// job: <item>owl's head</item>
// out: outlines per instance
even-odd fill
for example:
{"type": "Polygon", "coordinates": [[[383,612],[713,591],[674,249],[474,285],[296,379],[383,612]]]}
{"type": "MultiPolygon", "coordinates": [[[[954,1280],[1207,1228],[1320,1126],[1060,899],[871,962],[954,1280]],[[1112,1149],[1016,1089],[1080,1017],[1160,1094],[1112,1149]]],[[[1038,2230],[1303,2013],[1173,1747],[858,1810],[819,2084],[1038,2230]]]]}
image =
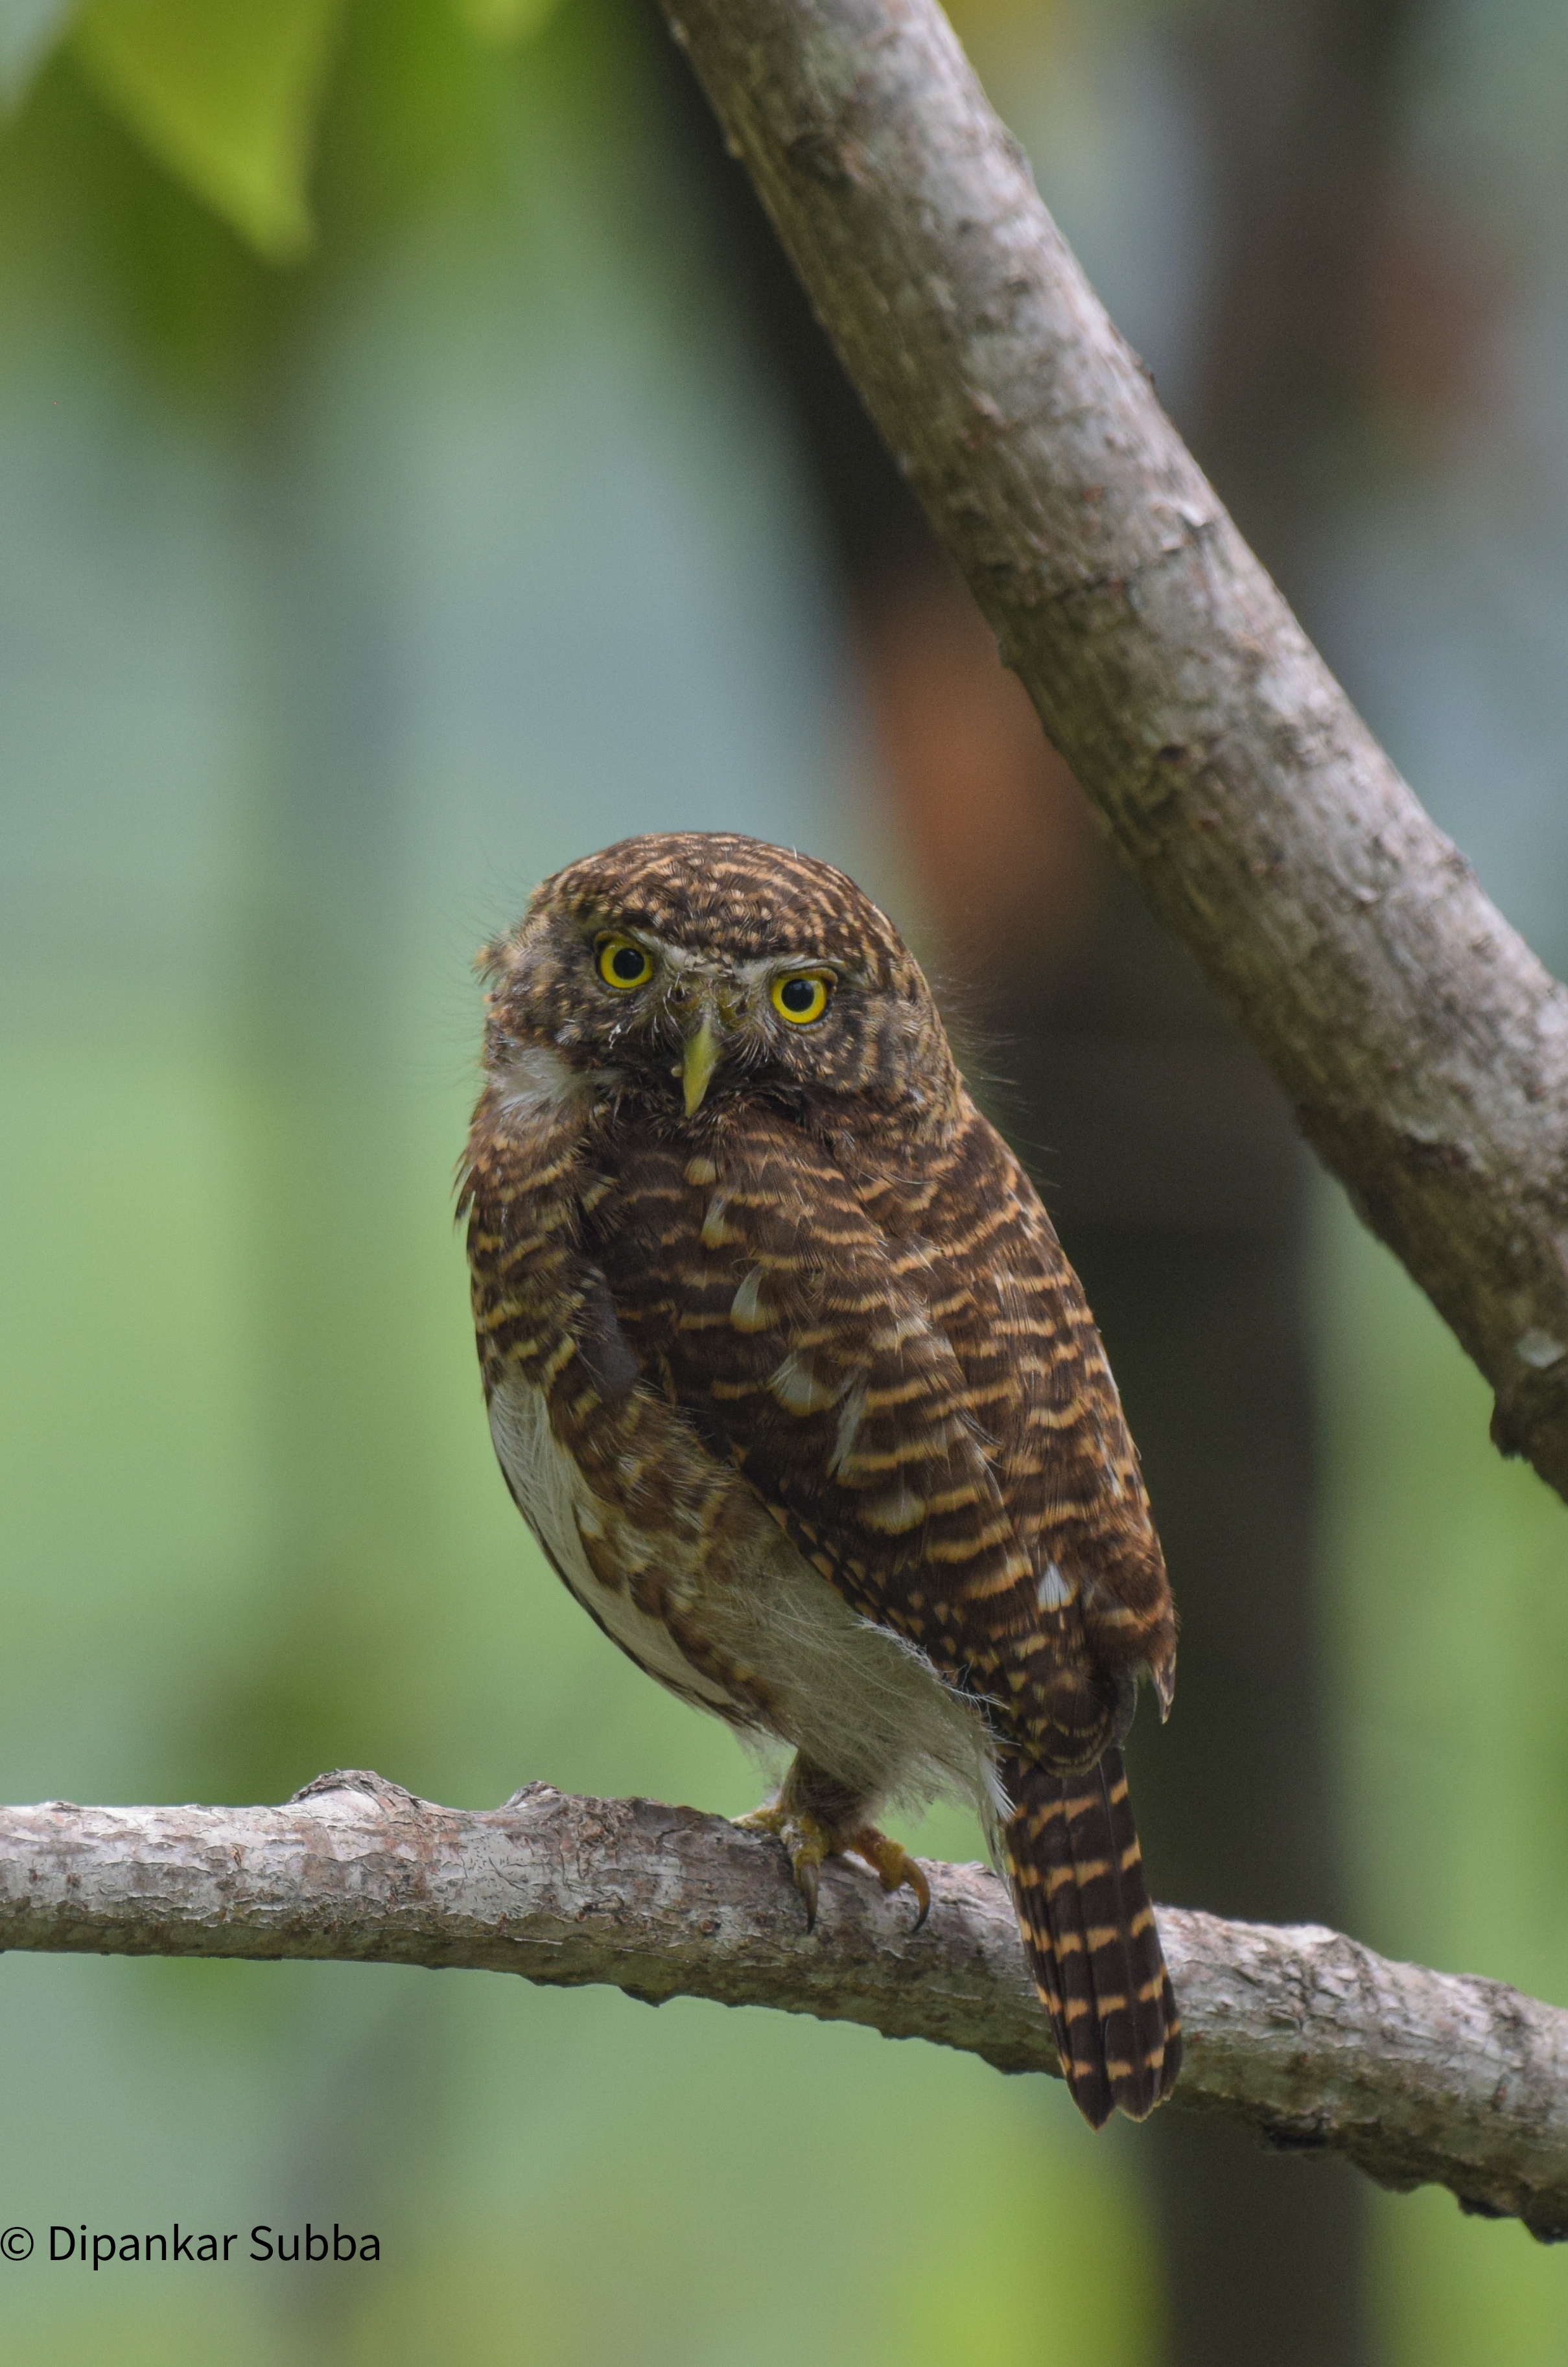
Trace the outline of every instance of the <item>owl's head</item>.
{"type": "Polygon", "coordinates": [[[748,1093],[815,1101],[850,1097],[910,1116],[947,1106],[956,1084],[951,1055],[926,980],[891,923],[844,874],[812,858],[735,834],[686,832],[631,837],[572,865],[540,884],[517,928],[486,948],[480,960],[491,980],[485,1065],[497,1081],[555,1062],[574,1073],[608,1075],[687,1117],[748,1093]]]}

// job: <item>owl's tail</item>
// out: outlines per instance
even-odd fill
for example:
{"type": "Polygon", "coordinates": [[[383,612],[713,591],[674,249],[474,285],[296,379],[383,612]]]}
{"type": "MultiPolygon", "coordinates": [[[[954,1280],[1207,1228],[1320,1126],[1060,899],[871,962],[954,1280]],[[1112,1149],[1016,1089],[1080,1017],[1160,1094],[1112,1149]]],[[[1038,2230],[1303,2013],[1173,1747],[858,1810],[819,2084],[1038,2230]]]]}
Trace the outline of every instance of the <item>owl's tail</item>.
{"type": "Polygon", "coordinates": [[[1142,2120],[1172,2091],[1181,2060],[1180,2026],[1143,1874],[1120,1749],[1112,1747],[1092,1767],[1062,1776],[1021,1757],[1006,1757],[999,1770],[1013,1808],[1002,1830],[1006,1863],[1030,1969],[1051,2022],[1068,2090],[1090,2125],[1098,2129],[1118,2107],[1131,2119],[1142,2120]]]}

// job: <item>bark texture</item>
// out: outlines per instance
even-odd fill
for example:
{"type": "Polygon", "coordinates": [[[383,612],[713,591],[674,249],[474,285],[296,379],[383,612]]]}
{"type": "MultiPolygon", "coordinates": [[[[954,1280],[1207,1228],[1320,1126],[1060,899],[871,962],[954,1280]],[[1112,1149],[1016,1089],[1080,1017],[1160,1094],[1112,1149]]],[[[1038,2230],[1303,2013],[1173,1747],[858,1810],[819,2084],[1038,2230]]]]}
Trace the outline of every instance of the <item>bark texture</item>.
{"type": "Polygon", "coordinates": [[[1357,716],[1165,417],[1136,357],[1112,326],[1036,193],[1025,157],[990,108],[935,0],[662,0],[668,16],[870,413],[962,571],[1044,723],[1162,920],[1187,944],[1285,1087],[1307,1138],[1451,1326],[1495,1391],[1494,1439],[1568,1496],[1568,995],[1503,919],[1357,716]]]}
{"type": "MultiPolygon", "coordinates": [[[[651,2004],[681,1994],[843,2020],[976,2053],[1001,2070],[1058,2072],[1050,2030],[1027,1975],[1010,1904],[998,1879],[980,1865],[927,1864],[934,1907],[925,1930],[913,1931],[909,1905],[850,1865],[825,1869],[817,1931],[809,1936],[780,1845],[683,1806],[575,1798],[535,1784],[493,1812],[458,1812],[420,1800],[373,1773],[325,1774],[282,1807],[81,1807],[60,1802],[0,1810],[0,1948],[79,1953],[367,1961],[509,1971],[543,1984],[609,1983],[651,2004]]],[[[1275,2147],[1341,2152],[1384,2186],[1446,2185],[1471,2213],[1517,2216],[1541,2240],[1568,2238],[1568,2014],[1492,1982],[1396,1965],[1322,1927],[1273,1928],[1162,1908],[1159,1925],[1182,2008],[1187,2053],[1176,2102],[1233,2114],[1275,2147]]]]}

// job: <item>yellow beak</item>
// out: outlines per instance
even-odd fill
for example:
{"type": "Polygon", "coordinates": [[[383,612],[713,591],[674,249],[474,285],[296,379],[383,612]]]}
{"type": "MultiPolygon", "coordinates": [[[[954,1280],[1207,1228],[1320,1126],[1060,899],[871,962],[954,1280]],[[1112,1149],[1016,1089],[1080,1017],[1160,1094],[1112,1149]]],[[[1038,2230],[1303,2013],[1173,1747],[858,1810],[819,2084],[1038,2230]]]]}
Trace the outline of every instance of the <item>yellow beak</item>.
{"type": "Polygon", "coordinates": [[[721,1057],[721,1044],[710,1010],[705,1009],[699,1025],[687,1041],[681,1072],[683,1082],[686,1115],[689,1117],[698,1110],[702,1103],[721,1057]]]}

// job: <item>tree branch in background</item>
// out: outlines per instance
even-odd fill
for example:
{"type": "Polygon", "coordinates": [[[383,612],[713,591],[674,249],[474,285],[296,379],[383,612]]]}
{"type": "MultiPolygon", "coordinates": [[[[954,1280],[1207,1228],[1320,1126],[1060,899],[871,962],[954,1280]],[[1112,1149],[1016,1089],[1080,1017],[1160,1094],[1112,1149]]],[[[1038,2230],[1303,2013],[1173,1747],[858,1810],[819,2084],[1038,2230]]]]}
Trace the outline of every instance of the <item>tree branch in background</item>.
{"type": "Polygon", "coordinates": [[[1185,448],[1039,199],[1020,149],[992,112],[935,0],[663,0],[663,5],[867,405],[957,561],[1042,719],[1162,921],[1186,941],[1285,1087],[1310,1141],[1452,1327],[1495,1391],[1494,1439],[1568,1496],[1568,996],[1504,920],[1369,734],[1185,448]]]}
{"type": "MultiPolygon", "coordinates": [[[[611,1984],[651,2004],[682,1994],[846,2021],[972,2052],[1005,2071],[1057,2071],[1050,2029],[1027,1976],[1011,1907],[999,1880],[980,1865],[927,1864],[934,1908],[916,1932],[907,1905],[848,1865],[826,1869],[818,1929],[809,1936],[781,1849],[713,1816],[651,1802],[578,1799],[534,1784],[497,1810],[472,1814],[433,1806],[368,1772],[325,1774],[281,1807],[79,1807],[63,1802],[0,1810],[0,1947],[13,1950],[263,1959],[326,1959],[510,1971],[541,1984],[611,1984]]],[[[1176,2102],[1232,2113],[1278,2147],[1341,2152],[1385,2186],[1441,2182],[1471,2211],[1517,2217],[1541,2240],[1568,2237],[1568,2015],[1496,1984],[1399,1965],[1318,1926],[1278,1929],[1161,1908],[1160,1928],[1182,2003],[1187,2052],[1176,2102]]]]}

